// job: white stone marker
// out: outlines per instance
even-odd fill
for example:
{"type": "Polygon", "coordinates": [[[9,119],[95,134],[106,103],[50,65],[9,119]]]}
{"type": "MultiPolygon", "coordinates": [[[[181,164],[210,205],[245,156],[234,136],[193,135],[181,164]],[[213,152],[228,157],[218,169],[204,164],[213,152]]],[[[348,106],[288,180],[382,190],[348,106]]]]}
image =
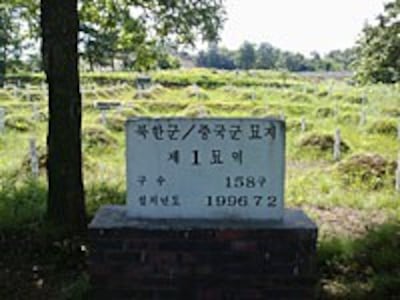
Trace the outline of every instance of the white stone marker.
{"type": "Polygon", "coordinates": [[[38,177],[39,175],[39,163],[36,146],[36,142],[35,138],[31,138],[29,141],[30,145],[30,150],[31,166],[32,174],[34,177],[38,177]]]}
{"type": "Polygon", "coordinates": [[[302,117],[301,120],[301,131],[304,132],[306,131],[306,121],[304,117],[302,117]]]}
{"type": "Polygon", "coordinates": [[[5,109],[1,107],[0,108],[0,133],[4,131],[5,125],[5,109]]]}
{"type": "Polygon", "coordinates": [[[14,85],[13,88],[13,96],[14,98],[18,98],[18,90],[17,86],[14,85]]]}
{"type": "Polygon", "coordinates": [[[127,152],[127,200],[129,216],[138,218],[177,219],[226,219],[249,220],[281,220],[283,216],[284,202],[285,146],[285,125],[283,121],[274,118],[258,119],[195,119],[173,118],[160,119],[139,118],[128,120],[126,124],[127,152]]]}
{"type": "Polygon", "coordinates": [[[32,105],[32,117],[33,121],[39,121],[39,117],[38,104],[35,102],[33,102],[32,105]]]}
{"type": "Polygon", "coordinates": [[[340,148],[341,142],[341,134],[340,129],[336,129],[335,133],[334,146],[333,153],[333,157],[335,161],[339,161],[340,160],[341,152],[340,148]]]}
{"type": "Polygon", "coordinates": [[[104,126],[108,125],[107,124],[107,119],[105,110],[101,109],[103,110],[100,110],[101,120],[101,124],[104,126]]]}

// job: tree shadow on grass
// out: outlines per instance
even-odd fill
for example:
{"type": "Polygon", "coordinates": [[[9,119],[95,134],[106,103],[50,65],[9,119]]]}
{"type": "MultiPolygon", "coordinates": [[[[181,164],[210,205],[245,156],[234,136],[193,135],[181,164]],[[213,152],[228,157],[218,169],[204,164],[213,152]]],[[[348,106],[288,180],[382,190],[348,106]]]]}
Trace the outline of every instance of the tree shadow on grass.
{"type": "MultiPolygon", "coordinates": [[[[88,276],[86,272],[87,242],[83,237],[65,237],[53,227],[45,222],[45,210],[47,195],[47,187],[44,181],[28,178],[22,179],[17,175],[15,176],[4,176],[0,180],[0,299],[66,299],[87,299],[87,293],[89,289],[88,276]]],[[[89,219],[102,204],[122,204],[125,200],[125,194],[121,184],[114,184],[102,182],[88,185],[86,191],[86,197],[89,219]]]]}
{"type": "Polygon", "coordinates": [[[362,237],[355,240],[335,238],[328,240],[322,240],[319,244],[318,257],[319,267],[321,274],[321,288],[320,299],[400,299],[400,222],[396,221],[380,225],[371,229],[362,237]]]}

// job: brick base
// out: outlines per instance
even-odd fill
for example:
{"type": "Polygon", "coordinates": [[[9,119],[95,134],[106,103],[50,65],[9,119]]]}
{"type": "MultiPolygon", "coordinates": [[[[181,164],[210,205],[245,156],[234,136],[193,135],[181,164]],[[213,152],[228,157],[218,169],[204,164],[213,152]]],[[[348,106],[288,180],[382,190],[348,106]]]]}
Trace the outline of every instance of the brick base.
{"type": "Polygon", "coordinates": [[[173,299],[198,300],[219,299],[223,300],[266,299],[313,299],[316,281],[315,264],[317,228],[301,211],[287,210],[283,223],[253,222],[246,222],[191,220],[134,220],[127,218],[124,206],[107,206],[100,209],[89,228],[90,248],[89,269],[92,286],[92,299],[139,299],[158,299],[162,300],[173,299]]]}

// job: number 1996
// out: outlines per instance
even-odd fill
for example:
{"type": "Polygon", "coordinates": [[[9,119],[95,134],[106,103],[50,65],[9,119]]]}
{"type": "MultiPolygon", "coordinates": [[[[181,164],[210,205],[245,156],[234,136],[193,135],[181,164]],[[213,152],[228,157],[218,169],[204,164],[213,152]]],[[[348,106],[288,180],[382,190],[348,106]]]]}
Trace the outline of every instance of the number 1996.
{"type": "Polygon", "coordinates": [[[206,200],[207,206],[212,207],[237,207],[260,206],[265,206],[273,208],[277,206],[277,197],[272,195],[268,196],[258,196],[260,195],[250,197],[248,196],[244,196],[230,195],[226,196],[222,195],[218,195],[216,196],[207,196],[206,200]]]}

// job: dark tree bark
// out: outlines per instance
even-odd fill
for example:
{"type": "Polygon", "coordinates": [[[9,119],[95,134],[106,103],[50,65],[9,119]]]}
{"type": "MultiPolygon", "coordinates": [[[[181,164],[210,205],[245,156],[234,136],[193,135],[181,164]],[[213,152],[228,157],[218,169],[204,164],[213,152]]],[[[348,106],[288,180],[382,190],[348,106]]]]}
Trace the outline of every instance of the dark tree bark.
{"type": "Polygon", "coordinates": [[[47,212],[49,220],[56,225],[69,232],[76,233],[84,232],[86,228],[86,218],[82,174],[81,131],[81,97],[79,87],[78,54],[78,30],[79,24],[77,8],[77,0],[41,0],[42,53],[44,67],[49,89],[49,122],[47,142],[48,158],[47,162],[49,191],[47,212]]]}

